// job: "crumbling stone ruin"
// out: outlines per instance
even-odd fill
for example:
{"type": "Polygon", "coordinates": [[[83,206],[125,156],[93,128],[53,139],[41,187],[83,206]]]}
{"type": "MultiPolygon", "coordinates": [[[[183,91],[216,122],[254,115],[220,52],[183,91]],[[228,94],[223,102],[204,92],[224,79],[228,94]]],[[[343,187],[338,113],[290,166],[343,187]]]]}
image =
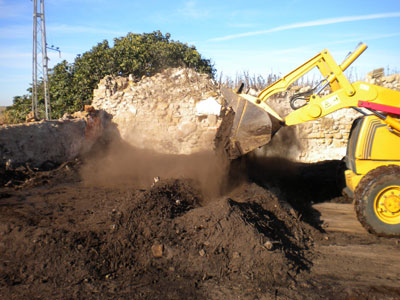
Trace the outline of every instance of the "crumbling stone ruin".
{"type": "Polygon", "coordinates": [[[0,126],[0,166],[6,166],[6,168],[14,168],[23,165],[27,165],[33,168],[47,167],[56,166],[64,162],[69,161],[89,151],[98,138],[102,135],[102,131],[100,119],[97,112],[92,111],[90,112],[79,112],[74,115],[59,120],[32,122],[14,125],[4,125],[0,126]]]}
{"type": "MultiPolygon", "coordinates": [[[[12,166],[27,163],[33,166],[39,166],[49,161],[57,164],[74,158],[88,151],[99,137],[109,136],[110,132],[136,148],[146,149],[165,154],[191,154],[199,152],[215,150],[215,139],[219,129],[226,121],[229,109],[217,83],[206,75],[197,73],[192,69],[176,68],[166,70],[152,77],[145,77],[136,83],[132,77],[107,76],[99,82],[98,88],[94,90],[93,107],[97,110],[89,109],[85,112],[80,112],[57,121],[39,122],[17,125],[1,125],[0,130],[0,163],[12,166]]],[[[343,109],[318,120],[290,127],[280,129],[270,144],[254,152],[262,156],[281,155],[283,146],[286,158],[302,162],[312,162],[335,159],[340,159],[345,155],[348,136],[353,120],[361,115],[352,109],[343,109]]],[[[372,83],[400,91],[400,74],[384,75],[383,69],[377,69],[367,75],[366,82],[372,83]]],[[[310,87],[293,86],[286,94],[269,100],[269,104],[282,115],[286,115],[290,110],[288,97],[297,91],[304,91],[310,87]]]]}
{"type": "MultiPolygon", "coordinates": [[[[93,105],[98,109],[104,110],[113,116],[112,122],[116,123],[122,138],[136,147],[150,149],[163,153],[182,154],[188,154],[204,150],[212,150],[214,146],[214,140],[217,130],[221,125],[224,116],[218,108],[210,114],[206,111],[198,112],[200,104],[211,100],[217,107],[224,104],[224,99],[216,83],[205,75],[201,75],[189,69],[171,69],[152,77],[143,79],[136,83],[130,78],[109,76],[100,81],[98,89],[94,91],[93,105]]],[[[353,120],[361,115],[352,109],[343,109],[318,120],[291,127],[280,129],[272,141],[276,140],[278,145],[277,149],[268,145],[256,151],[257,155],[281,155],[279,144],[285,144],[285,154],[288,158],[303,162],[314,162],[323,160],[340,159],[345,155],[348,136],[350,131],[353,120]]],[[[366,82],[381,85],[388,88],[400,90],[400,73],[383,77],[383,70],[379,69],[367,74],[366,82]]],[[[271,99],[269,104],[283,116],[290,112],[288,97],[294,93],[305,91],[311,87],[292,86],[286,95],[271,99]]],[[[252,93],[257,94],[257,90],[252,93]]]]}
{"type": "Polygon", "coordinates": [[[190,154],[214,149],[214,139],[218,129],[222,122],[224,117],[223,107],[224,101],[216,83],[205,74],[199,74],[191,69],[181,69],[177,68],[166,70],[152,77],[144,77],[140,82],[134,82],[132,78],[108,76],[101,80],[94,94],[92,105],[99,110],[103,110],[112,116],[112,123],[115,124],[122,139],[137,148],[153,150],[159,153],[170,154],[190,154]]]}

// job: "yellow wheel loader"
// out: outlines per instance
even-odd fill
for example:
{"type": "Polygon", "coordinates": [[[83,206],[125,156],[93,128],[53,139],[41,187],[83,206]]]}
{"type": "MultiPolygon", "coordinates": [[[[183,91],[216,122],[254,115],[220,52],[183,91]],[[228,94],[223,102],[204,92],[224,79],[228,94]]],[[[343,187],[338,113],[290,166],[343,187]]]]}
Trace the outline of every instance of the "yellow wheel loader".
{"type": "Polygon", "coordinates": [[[365,44],[360,44],[355,51],[349,54],[342,64],[338,65],[330,54],[328,50],[324,50],[314,57],[265,89],[256,97],[244,94],[239,90],[232,106],[235,112],[229,144],[225,148],[229,158],[236,158],[269,142],[273,134],[282,126],[290,126],[318,119],[343,108],[353,108],[364,115],[353,122],[348,141],[347,152],[345,159],[347,169],[345,173],[347,195],[353,197],[357,216],[362,225],[371,233],[384,236],[400,236],[400,92],[364,82],[358,82],[350,83],[343,73],[358,56],[368,48],[365,44]],[[293,110],[287,115],[282,117],[268,105],[268,99],[275,94],[285,91],[296,81],[314,68],[318,69],[321,73],[323,78],[319,84],[308,92],[295,95],[290,99],[290,105],[293,110]]]}

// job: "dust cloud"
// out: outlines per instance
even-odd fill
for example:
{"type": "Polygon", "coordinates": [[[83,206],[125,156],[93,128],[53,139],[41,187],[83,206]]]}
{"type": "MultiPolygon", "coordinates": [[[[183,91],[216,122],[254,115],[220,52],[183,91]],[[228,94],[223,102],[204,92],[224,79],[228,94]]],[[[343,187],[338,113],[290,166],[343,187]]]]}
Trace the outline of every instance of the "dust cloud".
{"type": "Polygon", "coordinates": [[[301,152],[301,146],[298,137],[297,128],[291,126],[280,128],[278,132],[273,136],[270,142],[254,152],[257,156],[268,157],[278,157],[283,158],[294,161],[298,156],[301,152]]]}
{"type": "Polygon", "coordinates": [[[150,150],[135,148],[121,139],[118,133],[114,131],[107,137],[106,141],[100,142],[86,158],[80,172],[84,184],[88,186],[111,187],[129,187],[143,189],[149,189],[157,176],[161,179],[178,178],[192,179],[197,182],[205,200],[224,195],[249,178],[263,178],[263,182],[269,178],[277,178],[278,174],[296,176],[297,174],[295,164],[289,157],[299,149],[296,133],[293,127],[287,127],[281,129],[272,139],[269,144],[245,156],[232,161],[222,154],[218,155],[221,151],[212,151],[186,155],[173,155],[161,154],[150,150]]]}
{"type": "Polygon", "coordinates": [[[155,177],[159,177],[161,180],[169,178],[186,178],[195,180],[198,184],[205,198],[217,196],[221,194],[226,181],[226,177],[229,167],[229,162],[225,159],[219,157],[213,152],[207,152],[188,155],[169,155],[157,153],[149,150],[137,149],[120,140],[114,141],[113,142],[97,146],[95,151],[85,158],[86,162],[81,170],[81,176],[85,185],[92,186],[113,187],[128,187],[148,189],[154,182],[155,177]]]}
{"type": "Polygon", "coordinates": [[[272,138],[270,142],[262,147],[250,153],[242,158],[241,166],[239,168],[241,173],[245,174],[249,178],[265,185],[266,184],[284,179],[291,178],[296,179],[299,175],[299,163],[297,159],[302,150],[298,139],[296,127],[282,127],[272,138]]]}

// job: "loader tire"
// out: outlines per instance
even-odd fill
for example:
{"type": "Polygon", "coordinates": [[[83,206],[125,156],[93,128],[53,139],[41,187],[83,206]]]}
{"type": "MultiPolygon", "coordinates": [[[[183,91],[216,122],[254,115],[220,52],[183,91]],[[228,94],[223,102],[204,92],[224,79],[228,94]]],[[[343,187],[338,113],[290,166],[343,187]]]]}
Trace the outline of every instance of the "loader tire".
{"type": "Polygon", "coordinates": [[[355,208],[358,220],[369,232],[379,236],[396,237],[400,237],[400,167],[395,165],[390,165],[386,166],[382,166],[372,170],[365,175],[357,186],[355,192],[355,208]]]}

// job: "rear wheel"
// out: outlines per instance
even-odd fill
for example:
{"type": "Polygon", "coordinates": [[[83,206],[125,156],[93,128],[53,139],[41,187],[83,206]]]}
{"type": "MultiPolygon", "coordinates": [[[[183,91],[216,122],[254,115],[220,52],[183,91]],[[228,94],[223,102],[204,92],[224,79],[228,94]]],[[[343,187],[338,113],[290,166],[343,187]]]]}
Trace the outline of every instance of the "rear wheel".
{"type": "Polygon", "coordinates": [[[400,167],[395,165],[377,167],[365,175],[357,186],[355,193],[355,207],[358,219],[361,223],[369,232],[382,236],[400,236],[400,167]]]}

